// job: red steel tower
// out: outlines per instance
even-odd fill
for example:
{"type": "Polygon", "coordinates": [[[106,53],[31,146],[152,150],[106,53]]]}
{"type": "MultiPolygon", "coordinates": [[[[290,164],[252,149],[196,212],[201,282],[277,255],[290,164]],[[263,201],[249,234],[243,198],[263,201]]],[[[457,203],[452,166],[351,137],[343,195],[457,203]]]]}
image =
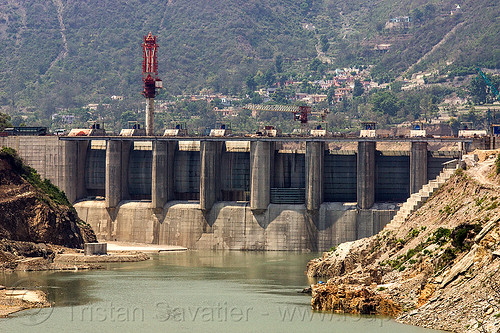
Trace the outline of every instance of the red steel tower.
{"type": "Polygon", "coordinates": [[[144,38],[144,43],[142,43],[143,55],[143,59],[142,70],[143,74],[144,90],[142,94],[146,97],[146,135],[150,136],[154,135],[154,100],[157,88],[162,88],[162,81],[158,77],[158,62],[157,55],[158,45],[156,42],[156,38],[151,32],[146,36],[144,38]]]}

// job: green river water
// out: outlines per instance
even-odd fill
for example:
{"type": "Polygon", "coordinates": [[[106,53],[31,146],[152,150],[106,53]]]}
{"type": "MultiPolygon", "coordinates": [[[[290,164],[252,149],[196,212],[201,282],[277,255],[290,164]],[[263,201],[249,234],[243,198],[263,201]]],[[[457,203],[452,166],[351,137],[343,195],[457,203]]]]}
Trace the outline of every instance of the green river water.
{"type": "Polygon", "coordinates": [[[46,291],[54,307],[48,309],[24,311],[5,319],[0,319],[0,332],[258,332],[432,332],[421,328],[399,324],[387,318],[346,315],[313,312],[310,308],[310,296],[298,292],[314,281],[306,277],[304,272],[307,261],[318,255],[313,253],[205,251],[189,251],[154,255],[150,261],[134,263],[108,264],[106,270],[67,272],[51,272],[11,273],[0,275],[0,285],[36,286],[46,291]]]}

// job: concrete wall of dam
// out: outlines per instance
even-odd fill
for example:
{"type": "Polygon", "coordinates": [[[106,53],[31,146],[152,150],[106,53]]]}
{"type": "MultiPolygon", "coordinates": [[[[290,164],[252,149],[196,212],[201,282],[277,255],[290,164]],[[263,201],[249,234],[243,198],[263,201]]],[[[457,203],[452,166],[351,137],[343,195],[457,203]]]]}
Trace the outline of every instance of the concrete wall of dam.
{"type": "Polygon", "coordinates": [[[106,210],[105,201],[79,201],[75,206],[80,217],[92,225],[99,239],[185,246],[192,249],[270,250],[282,250],[291,251],[306,250],[321,251],[343,242],[370,236],[379,231],[395,215],[395,204],[377,204],[371,210],[358,210],[355,204],[337,203],[323,203],[316,214],[309,213],[304,205],[271,204],[263,214],[255,214],[246,202],[217,202],[208,214],[199,209],[199,203],[179,202],[169,202],[160,213],[155,213],[148,202],[123,201],[115,211],[106,210]]]}
{"type": "Polygon", "coordinates": [[[459,151],[428,151],[427,142],[412,142],[411,149],[399,151],[378,151],[376,142],[359,141],[357,150],[330,150],[325,142],[311,140],[294,144],[266,141],[213,141],[208,138],[200,141],[144,141],[131,138],[109,138],[105,140],[86,140],[64,141],[54,137],[0,137],[0,146],[14,147],[25,161],[61,188],[75,205],[80,217],[92,226],[100,239],[179,245],[197,249],[324,250],[339,243],[372,235],[382,229],[397,211],[397,203],[405,201],[410,195],[439,174],[444,162],[459,157],[459,151]]]}

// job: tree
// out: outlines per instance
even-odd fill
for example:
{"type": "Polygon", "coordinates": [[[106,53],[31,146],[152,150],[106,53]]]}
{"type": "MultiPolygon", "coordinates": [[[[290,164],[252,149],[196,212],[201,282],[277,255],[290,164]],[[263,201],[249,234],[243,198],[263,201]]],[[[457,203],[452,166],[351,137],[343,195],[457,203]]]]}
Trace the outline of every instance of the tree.
{"type": "Polygon", "coordinates": [[[424,9],[423,16],[428,19],[434,17],[436,11],[436,7],[432,4],[428,4],[424,6],[424,9]]]}
{"type": "Polygon", "coordinates": [[[318,69],[322,64],[322,63],[318,58],[314,58],[312,62],[310,63],[309,68],[310,70],[314,72],[318,71],[318,69]]]}
{"type": "Polygon", "coordinates": [[[411,15],[414,20],[418,22],[420,22],[422,20],[423,16],[423,14],[421,10],[417,8],[416,8],[412,10],[411,15]]]}
{"type": "Polygon", "coordinates": [[[372,110],[373,112],[381,114],[386,114],[390,116],[395,116],[400,108],[400,104],[398,98],[392,93],[388,91],[382,91],[373,95],[372,100],[373,105],[372,110]]]}
{"type": "Polygon", "coordinates": [[[331,105],[335,96],[335,86],[332,85],[328,90],[327,96],[328,104],[329,105],[331,105]]]}
{"type": "Polygon", "coordinates": [[[22,116],[17,115],[13,117],[10,122],[11,122],[12,125],[10,126],[19,127],[26,127],[26,125],[22,116]]]}
{"type": "Polygon", "coordinates": [[[277,104],[282,104],[280,105],[289,104],[289,100],[291,97],[292,93],[283,89],[277,89],[274,94],[271,96],[273,101],[277,104]]]}
{"type": "Polygon", "coordinates": [[[0,130],[2,130],[7,127],[11,127],[13,125],[10,122],[11,117],[9,115],[2,113],[0,113],[0,130]]]}
{"type": "Polygon", "coordinates": [[[128,121],[137,121],[137,115],[135,112],[128,110],[130,111],[126,111],[121,114],[120,118],[122,125],[123,128],[127,128],[128,121]]]}
{"type": "Polygon", "coordinates": [[[400,92],[403,85],[403,82],[399,81],[395,81],[390,84],[391,92],[392,90],[395,94],[396,93],[400,92]]]}
{"type": "Polygon", "coordinates": [[[272,68],[269,68],[264,75],[264,82],[269,86],[273,85],[275,82],[275,76],[273,71],[272,68]]]}
{"type": "MultiPolygon", "coordinates": [[[[491,103],[496,98],[490,88],[481,77],[477,76],[471,80],[468,89],[474,103],[477,104],[491,103]]],[[[492,83],[497,89],[500,87],[500,76],[493,76],[486,74],[489,79],[492,83]]]]}
{"type": "Polygon", "coordinates": [[[283,57],[281,55],[277,55],[275,59],[275,65],[276,73],[281,73],[282,71],[283,57]]]}
{"type": "Polygon", "coordinates": [[[328,39],[325,34],[320,37],[321,49],[322,52],[327,52],[330,46],[328,39]]]}
{"type": "Polygon", "coordinates": [[[255,90],[257,86],[257,82],[256,84],[255,80],[253,76],[248,76],[246,80],[246,85],[249,91],[255,91],[255,90]]]}
{"type": "Polygon", "coordinates": [[[263,102],[262,98],[259,93],[254,93],[251,97],[251,103],[254,104],[261,104],[263,102]]]}
{"type": "Polygon", "coordinates": [[[487,86],[483,79],[479,77],[474,77],[471,81],[468,88],[469,88],[469,92],[471,96],[472,100],[475,104],[482,104],[486,103],[487,97],[487,86]]]}
{"type": "Polygon", "coordinates": [[[219,98],[215,98],[215,99],[211,101],[210,105],[213,109],[214,107],[221,108],[222,106],[222,100],[219,98]]]}
{"type": "Polygon", "coordinates": [[[449,125],[451,128],[454,135],[458,134],[459,126],[460,128],[460,123],[457,118],[451,118],[449,121],[449,125]]]}
{"type": "Polygon", "coordinates": [[[363,85],[360,81],[359,79],[356,79],[354,83],[353,94],[354,98],[355,97],[361,96],[364,92],[364,88],[363,85]]]}

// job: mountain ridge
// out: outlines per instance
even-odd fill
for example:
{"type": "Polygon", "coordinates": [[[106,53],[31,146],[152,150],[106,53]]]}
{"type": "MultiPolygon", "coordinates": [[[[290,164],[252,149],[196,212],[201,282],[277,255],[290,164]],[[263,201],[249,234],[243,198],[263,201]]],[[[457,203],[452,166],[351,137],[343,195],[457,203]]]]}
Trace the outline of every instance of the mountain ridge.
{"type": "Polygon", "coordinates": [[[238,94],[246,90],[245,78],[273,69],[275,57],[282,56],[285,60],[282,72],[276,74],[287,77],[306,75],[310,72],[309,63],[317,57],[316,47],[322,38],[325,43],[325,56],[332,60],[329,68],[353,65],[373,65],[373,80],[389,81],[408,70],[409,66],[416,64],[406,75],[425,70],[445,70],[451,66],[482,66],[500,69],[500,51],[492,46],[500,44],[499,9],[487,0],[463,1],[458,11],[454,1],[419,1],[399,0],[365,1],[357,0],[346,3],[335,0],[308,0],[297,2],[287,0],[253,1],[234,0],[216,1],[205,0],[194,3],[186,0],[154,1],[132,0],[125,1],[65,0],[42,1],[4,0],[0,5],[0,104],[35,107],[47,116],[57,107],[66,108],[104,101],[113,94],[139,98],[141,89],[141,43],[143,35],[151,31],[158,36],[160,73],[166,88],[159,97],[197,91],[205,88],[217,92],[238,94]],[[409,16],[412,21],[406,25],[387,28],[387,23],[393,18],[409,16]],[[390,51],[384,53],[373,49],[379,43],[391,43],[390,51]],[[423,60],[419,60],[441,41],[442,45],[423,60]],[[456,32],[443,42],[443,38],[454,28],[456,32]]]}

